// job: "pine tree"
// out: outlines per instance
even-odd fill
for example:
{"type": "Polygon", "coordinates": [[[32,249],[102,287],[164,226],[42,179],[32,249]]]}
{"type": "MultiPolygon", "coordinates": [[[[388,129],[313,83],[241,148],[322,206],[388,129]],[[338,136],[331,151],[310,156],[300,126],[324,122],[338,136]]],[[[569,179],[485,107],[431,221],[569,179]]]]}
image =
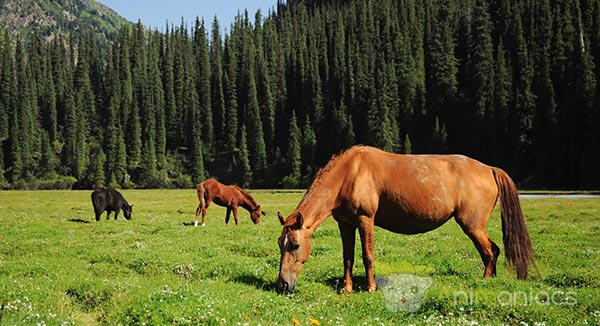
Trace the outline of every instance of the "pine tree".
{"type": "Polygon", "coordinates": [[[442,114],[452,114],[447,112],[442,112],[451,102],[455,100],[457,93],[457,60],[454,55],[455,40],[452,34],[452,13],[450,3],[442,0],[438,1],[434,0],[435,4],[431,19],[432,24],[430,34],[426,40],[425,48],[428,56],[425,69],[427,73],[426,85],[427,89],[427,110],[429,117],[434,117],[442,114]]]}
{"type": "Polygon", "coordinates": [[[220,147],[224,143],[228,133],[225,121],[225,98],[223,81],[224,77],[223,68],[224,68],[223,59],[223,47],[219,21],[215,15],[212,25],[212,29],[209,50],[209,60],[211,72],[210,77],[211,97],[211,110],[213,118],[213,123],[215,138],[215,145],[220,147]]]}
{"type": "Polygon", "coordinates": [[[467,122],[468,120],[471,128],[464,128],[458,126],[457,130],[464,130],[461,139],[461,147],[482,159],[487,159],[491,147],[488,139],[486,119],[490,114],[490,110],[492,105],[494,85],[494,66],[492,35],[492,27],[486,0],[476,0],[471,8],[469,32],[467,36],[467,46],[466,71],[467,75],[465,100],[469,111],[465,113],[467,122]]]}
{"type": "Polygon", "coordinates": [[[438,153],[442,154],[447,152],[448,150],[447,140],[448,136],[446,128],[444,124],[440,122],[436,116],[434,126],[430,140],[430,150],[434,153],[438,153]]]}
{"type": "Polygon", "coordinates": [[[35,153],[39,153],[39,141],[40,137],[38,133],[39,129],[37,126],[37,106],[34,81],[32,75],[31,69],[24,46],[19,36],[17,38],[15,48],[15,60],[16,80],[18,86],[16,96],[16,107],[18,123],[17,140],[19,142],[20,156],[22,163],[21,178],[29,182],[32,178],[38,162],[34,158],[35,153]]]}
{"type": "Polygon", "coordinates": [[[211,75],[207,34],[205,27],[204,20],[200,21],[196,18],[195,31],[193,37],[193,50],[196,61],[196,89],[198,94],[199,106],[199,112],[201,116],[202,136],[204,151],[206,160],[211,161],[213,156],[215,144],[215,140],[213,120],[213,114],[211,102],[211,89],[210,85],[211,75]]]}
{"type": "Polygon", "coordinates": [[[255,16],[255,25],[254,38],[256,58],[257,98],[258,96],[260,118],[263,129],[263,136],[265,144],[265,150],[273,148],[275,140],[275,105],[271,88],[271,75],[265,54],[264,35],[265,31],[262,27],[262,15],[259,9],[255,16]]]}
{"type": "Polygon", "coordinates": [[[158,52],[158,39],[153,32],[148,35],[148,44],[146,54],[146,82],[144,94],[145,97],[140,111],[142,130],[142,146],[144,154],[142,158],[142,182],[148,187],[153,187],[157,186],[158,171],[157,170],[159,164],[162,169],[166,164],[165,152],[166,150],[166,134],[164,122],[164,96],[160,76],[158,52]]]}
{"type": "Polygon", "coordinates": [[[590,0],[588,1],[583,1],[581,10],[584,30],[587,31],[585,41],[585,48],[593,57],[593,62],[595,65],[595,75],[596,85],[595,96],[593,106],[589,112],[586,119],[588,122],[587,126],[586,143],[582,159],[582,165],[583,169],[582,174],[586,176],[584,186],[594,189],[600,185],[600,0],[590,0]]]}
{"type": "Polygon", "coordinates": [[[533,137],[535,153],[535,175],[536,183],[541,184],[553,184],[556,182],[552,176],[553,166],[556,162],[556,152],[555,147],[559,140],[557,138],[557,130],[555,92],[551,77],[550,65],[551,61],[550,56],[552,29],[552,15],[549,0],[541,0],[536,3],[535,14],[536,18],[533,34],[534,41],[533,45],[534,59],[534,65],[537,67],[534,72],[534,81],[532,86],[532,90],[536,97],[536,105],[535,118],[533,127],[534,133],[533,137]]]}
{"type": "Polygon", "coordinates": [[[249,187],[252,183],[253,178],[253,174],[250,162],[249,155],[249,150],[247,144],[247,139],[246,126],[242,125],[241,129],[240,136],[239,150],[237,159],[238,163],[238,170],[240,174],[239,180],[239,184],[244,188],[249,187]]]}
{"type": "Polygon", "coordinates": [[[74,99],[74,110],[76,122],[76,153],[73,158],[75,166],[76,174],[87,181],[94,177],[91,175],[85,175],[85,171],[88,170],[89,158],[92,148],[100,146],[91,135],[96,135],[99,129],[96,111],[96,98],[91,84],[90,75],[90,65],[89,61],[92,57],[90,53],[90,43],[84,42],[80,45],[79,52],[79,58],[76,65],[73,85],[74,99]]]}
{"type": "Polygon", "coordinates": [[[124,138],[124,130],[121,123],[121,85],[118,80],[119,76],[119,56],[118,49],[114,48],[109,55],[105,75],[104,85],[107,90],[107,94],[109,106],[107,109],[106,142],[106,166],[105,170],[106,174],[106,183],[108,187],[117,188],[126,181],[127,170],[126,150],[124,138]]]}
{"type": "Polygon", "coordinates": [[[101,146],[97,150],[96,157],[92,161],[92,165],[93,173],[91,179],[93,188],[105,187],[105,180],[106,180],[104,167],[106,163],[106,156],[101,146]]]}
{"type": "Polygon", "coordinates": [[[168,26],[161,47],[161,63],[162,79],[165,101],[165,113],[166,149],[172,149],[177,148],[179,143],[178,133],[180,130],[178,127],[178,119],[180,116],[178,113],[175,90],[175,48],[173,38],[168,26]]]}
{"type": "Polygon", "coordinates": [[[513,13],[510,28],[512,38],[510,44],[512,49],[513,89],[514,103],[511,109],[512,125],[511,133],[514,140],[513,152],[512,156],[516,166],[521,171],[527,170],[530,166],[532,158],[532,136],[533,118],[535,110],[535,96],[532,91],[531,86],[533,78],[533,68],[523,27],[519,6],[514,6],[512,13],[513,13]]]}
{"type": "Polygon", "coordinates": [[[490,128],[490,143],[493,144],[495,149],[490,153],[491,160],[501,166],[505,166],[511,161],[510,156],[513,144],[507,135],[509,134],[509,107],[511,100],[512,76],[510,69],[510,62],[507,56],[507,52],[501,39],[496,49],[495,68],[494,74],[495,78],[493,99],[491,110],[491,120],[494,122],[490,128]]]}
{"type": "Polygon", "coordinates": [[[41,133],[41,142],[42,146],[41,148],[40,169],[39,174],[41,178],[50,179],[57,175],[56,171],[60,163],[60,159],[58,157],[55,152],[49,135],[47,131],[43,130],[41,133]]]}
{"type": "Polygon", "coordinates": [[[128,53],[131,57],[124,57],[121,62],[123,68],[131,71],[125,73],[126,77],[125,84],[123,88],[122,98],[127,101],[129,113],[127,116],[126,133],[126,140],[128,156],[128,166],[130,173],[134,173],[134,182],[138,181],[139,176],[136,170],[140,168],[142,164],[142,116],[141,111],[144,106],[144,101],[146,97],[145,92],[147,83],[146,74],[146,39],[144,35],[144,26],[139,22],[133,27],[133,31],[125,31],[129,34],[123,39],[121,46],[125,49],[123,53],[128,53]]]}
{"type": "Polygon", "coordinates": [[[287,175],[282,178],[281,186],[285,188],[295,188],[299,186],[301,175],[301,146],[300,142],[301,134],[297,122],[295,111],[292,111],[292,116],[289,127],[289,132],[287,152],[286,154],[287,175]]]}
{"type": "Polygon", "coordinates": [[[161,77],[161,64],[160,51],[162,48],[162,34],[156,31],[152,33],[149,49],[148,68],[148,76],[150,89],[147,93],[149,97],[148,101],[154,106],[155,122],[155,150],[156,168],[160,171],[164,172],[167,162],[167,141],[166,118],[166,109],[165,92],[161,77]]]}
{"type": "Polygon", "coordinates": [[[408,134],[404,136],[403,150],[403,154],[412,154],[412,146],[409,135],[408,134]]]}
{"type": "Polygon", "coordinates": [[[224,54],[224,69],[225,73],[224,78],[224,86],[226,107],[225,118],[225,151],[230,153],[232,157],[237,147],[238,123],[238,109],[237,86],[236,84],[237,76],[238,56],[235,47],[231,45],[228,38],[225,39],[224,54]]]}
{"type": "Polygon", "coordinates": [[[193,44],[187,36],[187,32],[182,26],[178,31],[179,35],[177,41],[178,51],[175,56],[176,68],[182,70],[176,74],[175,85],[176,98],[179,102],[178,105],[181,109],[183,114],[179,123],[181,125],[186,151],[188,171],[194,185],[199,183],[205,179],[205,172],[204,157],[202,135],[202,114],[197,86],[197,62],[194,56],[194,51],[193,44]]]}
{"type": "Polygon", "coordinates": [[[79,117],[77,107],[77,102],[71,89],[66,94],[64,128],[64,148],[62,152],[62,161],[68,169],[67,173],[77,179],[81,178],[83,174],[83,169],[81,155],[79,144],[79,137],[81,132],[83,132],[79,127],[79,117]]]}
{"type": "Polygon", "coordinates": [[[246,67],[245,82],[244,86],[247,98],[245,100],[246,106],[244,107],[245,117],[244,123],[247,127],[248,145],[250,156],[250,161],[254,177],[253,184],[260,184],[265,180],[267,163],[266,148],[263,129],[259,107],[255,73],[255,61],[256,55],[254,46],[250,43],[245,50],[245,55],[244,66],[246,67]]]}
{"type": "Polygon", "coordinates": [[[20,174],[20,158],[18,146],[18,142],[13,141],[16,130],[14,124],[17,119],[14,115],[16,113],[13,109],[16,105],[17,86],[15,77],[14,66],[14,61],[12,45],[8,32],[4,31],[0,42],[0,159],[0,181],[3,185],[6,179],[11,181],[17,178],[16,174],[20,174]],[[17,173],[15,173],[14,166],[17,162],[17,173]],[[5,176],[6,171],[10,171],[9,175],[5,176]],[[5,158],[4,152],[8,154],[5,158]]]}
{"type": "MultiPolygon", "coordinates": [[[[125,27],[121,30],[118,45],[118,64],[117,68],[118,76],[117,82],[120,82],[119,101],[119,119],[123,128],[123,135],[125,140],[127,156],[127,166],[132,169],[138,166],[141,156],[141,143],[140,134],[141,130],[140,125],[138,107],[134,105],[134,96],[132,71],[131,68],[130,53],[132,45],[132,33],[130,27],[125,27]]],[[[125,173],[128,179],[128,173],[125,173]]]]}
{"type": "Polygon", "coordinates": [[[302,178],[300,185],[303,186],[308,186],[313,179],[315,172],[316,172],[315,167],[316,163],[315,161],[317,150],[317,138],[315,133],[310,119],[307,114],[302,130],[301,141],[301,150],[302,166],[301,170],[302,178]]]}

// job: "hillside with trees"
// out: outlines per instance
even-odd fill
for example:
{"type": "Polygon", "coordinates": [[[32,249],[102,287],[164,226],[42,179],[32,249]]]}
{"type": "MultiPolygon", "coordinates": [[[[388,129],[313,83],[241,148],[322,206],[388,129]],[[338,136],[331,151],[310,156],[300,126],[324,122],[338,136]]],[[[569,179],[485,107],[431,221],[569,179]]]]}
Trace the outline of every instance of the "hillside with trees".
{"type": "Polygon", "coordinates": [[[397,153],[462,153],[507,170],[517,182],[532,187],[557,188],[600,188],[600,0],[551,1],[547,0],[365,0],[289,0],[278,5],[275,12],[239,15],[226,35],[222,35],[218,20],[167,26],[164,32],[148,30],[141,25],[124,25],[112,43],[100,47],[94,32],[84,31],[46,41],[37,33],[27,41],[4,30],[0,35],[0,187],[7,188],[176,187],[190,187],[210,176],[246,187],[305,187],[332,155],[357,143],[373,145],[397,153]]]}
{"type": "Polygon", "coordinates": [[[22,38],[26,38],[37,33],[46,40],[51,40],[59,34],[66,35],[73,33],[93,33],[99,42],[116,37],[121,25],[130,23],[111,9],[93,0],[42,0],[0,0],[0,24],[13,36],[19,34],[22,38]]]}

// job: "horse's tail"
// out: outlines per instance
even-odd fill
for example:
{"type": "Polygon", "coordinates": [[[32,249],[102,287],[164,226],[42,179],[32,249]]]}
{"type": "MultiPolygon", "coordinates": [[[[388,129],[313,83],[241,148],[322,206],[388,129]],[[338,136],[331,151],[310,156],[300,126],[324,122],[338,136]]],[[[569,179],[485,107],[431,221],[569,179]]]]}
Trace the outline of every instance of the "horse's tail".
{"type": "Polygon", "coordinates": [[[497,168],[493,168],[493,173],[498,186],[501,205],[501,211],[503,240],[506,258],[509,266],[516,270],[517,278],[523,280],[527,278],[528,274],[528,265],[533,262],[533,252],[531,243],[520,204],[516,187],[514,183],[507,173],[501,169],[497,168]]]}

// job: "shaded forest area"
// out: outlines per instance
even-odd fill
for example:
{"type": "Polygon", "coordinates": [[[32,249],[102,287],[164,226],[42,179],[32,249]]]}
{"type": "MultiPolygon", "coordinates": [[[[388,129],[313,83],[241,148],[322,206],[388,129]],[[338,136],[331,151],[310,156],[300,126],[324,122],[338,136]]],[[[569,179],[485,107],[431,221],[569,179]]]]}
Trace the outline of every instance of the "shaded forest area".
{"type": "Polygon", "coordinates": [[[79,34],[46,42],[37,34],[27,38],[0,33],[0,187],[8,189],[89,188],[98,186],[151,188],[164,187],[190,187],[210,176],[246,187],[304,187],[331,156],[358,142],[398,153],[462,153],[503,168],[524,186],[550,188],[599,188],[600,179],[600,0],[551,1],[547,0],[332,0],[289,0],[266,15],[241,13],[223,36],[218,21],[166,26],[165,31],[148,30],[140,24],[123,26],[116,40],[102,45],[93,35],[79,34]]]}

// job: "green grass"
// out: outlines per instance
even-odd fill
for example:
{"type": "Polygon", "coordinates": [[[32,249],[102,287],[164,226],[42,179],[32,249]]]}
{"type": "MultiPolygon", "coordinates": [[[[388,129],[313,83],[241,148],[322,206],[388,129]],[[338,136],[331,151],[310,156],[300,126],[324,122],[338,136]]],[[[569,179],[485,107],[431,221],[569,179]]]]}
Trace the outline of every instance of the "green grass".
{"type": "MultiPolygon", "coordinates": [[[[224,227],[225,208],[210,206],[206,227],[191,227],[197,202],[195,190],[123,190],[123,195],[134,205],[133,220],[94,220],[89,191],[0,191],[0,324],[87,325],[91,324],[262,325],[292,325],[294,317],[301,326],[317,321],[322,325],[478,324],[483,325],[514,325],[600,324],[600,278],[599,263],[600,199],[528,199],[522,201],[537,260],[529,281],[517,281],[513,272],[505,268],[503,255],[498,262],[498,277],[484,280],[480,258],[471,242],[453,221],[430,233],[408,236],[377,229],[375,238],[376,254],[375,273],[379,276],[403,273],[433,277],[433,283],[426,293],[421,308],[415,314],[387,310],[382,290],[371,294],[365,291],[364,271],[358,246],[355,268],[355,294],[338,294],[342,286],[341,242],[335,222],[330,218],[314,233],[312,254],[299,277],[295,292],[287,296],[274,292],[280,258],[276,240],[281,231],[276,212],[290,213],[301,199],[302,192],[252,191],[255,198],[269,214],[260,225],[252,225],[246,210],[240,210],[241,225],[224,227]]],[[[492,237],[502,248],[500,219],[497,209],[487,226],[492,237]]]]}

